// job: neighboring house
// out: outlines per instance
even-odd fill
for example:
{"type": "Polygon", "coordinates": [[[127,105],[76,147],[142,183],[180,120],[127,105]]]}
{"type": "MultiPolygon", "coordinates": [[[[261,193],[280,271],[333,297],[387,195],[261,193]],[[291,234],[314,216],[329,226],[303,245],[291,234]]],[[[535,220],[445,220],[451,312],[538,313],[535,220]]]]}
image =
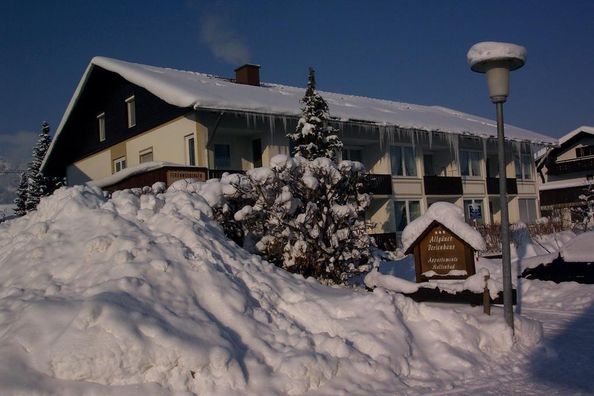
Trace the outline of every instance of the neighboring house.
{"type": "MultiPolygon", "coordinates": [[[[91,62],[83,76],[59,126],[43,166],[45,174],[66,175],[69,185],[90,182],[111,189],[149,184],[158,179],[172,181],[181,177],[213,178],[228,170],[244,170],[268,165],[271,157],[280,153],[289,153],[287,133],[294,132],[299,115],[304,89],[260,82],[258,65],[245,65],[237,69],[235,79],[226,79],[204,74],[130,63],[97,56],[91,62]]],[[[344,148],[341,158],[360,161],[376,176],[368,189],[374,194],[368,218],[377,224],[372,232],[391,238],[435,201],[448,201],[465,208],[468,220],[489,223],[499,221],[496,125],[493,121],[437,106],[423,106],[320,91],[329,105],[332,121],[340,130],[344,148]]],[[[508,125],[506,129],[508,162],[506,171],[511,222],[530,221],[539,216],[538,193],[532,156],[535,148],[557,143],[553,138],[508,125]]]]}
{"type": "Polygon", "coordinates": [[[594,127],[588,126],[582,126],[570,132],[559,139],[559,146],[548,150],[546,154],[537,159],[539,175],[539,185],[542,214],[552,215],[557,211],[566,222],[571,222],[571,208],[585,205],[579,198],[589,187],[594,181],[594,127]]]}

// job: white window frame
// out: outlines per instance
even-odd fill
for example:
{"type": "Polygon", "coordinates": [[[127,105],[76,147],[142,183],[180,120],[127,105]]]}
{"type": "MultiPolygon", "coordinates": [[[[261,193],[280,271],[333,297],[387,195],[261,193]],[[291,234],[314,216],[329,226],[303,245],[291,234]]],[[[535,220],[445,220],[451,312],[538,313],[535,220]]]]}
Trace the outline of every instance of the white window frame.
{"type": "Polygon", "coordinates": [[[514,158],[515,176],[517,180],[528,180],[526,181],[534,180],[534,175],[533,162],[532,155],[528,153],[515,153],[514,158]],[[525,159],[528,165],[530,172],[529,176],[525,178],[525,159]],[[519,173],[520,177],[517,177],[519,173]]]}
{"type": "Polygon", "coordinates": [[[461,177],[472,179],[479,179],[483,177],[483,164],[482,151],[478,150],[466,149],[459,149],[459,172],[461,177]],[[479,158],[478,163],[479,174],[477,175],[474,174],[471,164],[471,159],[469,155],[468,157],[469,161],[468,165],[469,173],[468,175],[463,175],[462,172],[461,154],[462,152],[471,153],[478,153],[479,158]]]}
{"type": "Polygon", "coordinates": [[[154,161],[154,154],[153,147],[150,147],[139,151],[139,163],[151,162],[154,161]],[[151,161],[142,161],[142,157],[146,155],[151,153],[152,157],[151,161]]]}
{"type": "Polygon", "coordinates": [[[126,157],[124,156],[122,157],[120,157],[113,160],[113,163],[114,173],[116,173],[126,168],[126,157]],[[119,170],[118,168],[119,166],[119,170]]]}
{"type": "Polygon", "coordinates": [[[195,166],[196,166],[197,161],[196,150],[196,138],[194,134],[189,134],[184,137],[185,157],[185,161],[186,165],[195,166]],[[193,140],[193,151],[190,155],[190,140],[193,140]],[[193,165],[191,159],[193,155],[194,162],[193,165]]]}
{"type": "Polygon", "coordinates": [[[135,96],[133,95],[131,96],[125,100],[127,111],[128,128],[132,128],[136,125],[136,121],[135,100],[135,96]]]}
{"type": "MultiPolygon", "coordinates": [[[[410,202],[417,202],[419,205],[419,217],[423,215],[422,202],[422,198],[414,198],[412,199],[393,199],[394,212],[395,211],[394,215],[396,215],[396,205],[401,202],[405,204],[406,218],[406,226],[411,223],[415,219],[411,219],[410,202]]],[[[398,230],[399,224],[395,224],[396,232],[402,232],[402,230],[398,230]]],[[[397,220],[395,216],[394,218],[395,222],[397,220]]]]}
{"type": "Polygon", "coordinates": [[[412,178],[416,179],[419,178],[419,167],[417,161],[417,153],[415,148],[413,145],[405,144],[399,144],[397,145],[391,145],[389,153],[390,165],[390,172],[393,178],[412,178]],[[404,153],[404,148],[411,148],[413,154],[415,171],[415,175],[408,175],[406,169],[406,163],[404,153]],[[393,149],[400,149],[400,154],[402,171],[402,175],[395,174],[393,173],[392,158],[391,154],[393,149]]]}
{"type": "Polygon", "coordinates": [[[538,203],[536,198],[530,197],[524,198],[518,198],[518,210],[519,220],[527,224],[534,223],[536,222],[536,218],[539,216],[538,209],[538,203]],[[531,205],[534,210],[534,218],[532,219],[525,218],[530,217],[531,213],[527,213],[522,210],[529,208],[522,203],[528,203],[526,202],[530,201],[532,205],[531,205]],[[527,219],[528,221],[523,221],[527,219]],[[522,217],[525,217],[523,220],[522,217]],[[522,216],[527,215],[529,216],[522,216]]]}
{"type": "Polygon", "coordinates": [[[106,135],[105,116],[105,112],[98,114],[97,117],[98,122],[99,138],[99,142],[102,142],[106,140],[106,135]]]}

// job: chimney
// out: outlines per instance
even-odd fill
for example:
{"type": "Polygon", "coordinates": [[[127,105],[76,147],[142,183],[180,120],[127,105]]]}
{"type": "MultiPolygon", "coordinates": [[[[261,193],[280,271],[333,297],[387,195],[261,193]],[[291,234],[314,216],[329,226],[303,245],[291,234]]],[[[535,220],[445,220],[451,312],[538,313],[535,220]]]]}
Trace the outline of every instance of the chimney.
{"type": "Polygon", "coordinates": [[[260,78],[259,73],[260,65],[250,64],[245,64],[235,70],[236,77],[235,78],[235,83],[256,86],[260,86],[260,78]]]}

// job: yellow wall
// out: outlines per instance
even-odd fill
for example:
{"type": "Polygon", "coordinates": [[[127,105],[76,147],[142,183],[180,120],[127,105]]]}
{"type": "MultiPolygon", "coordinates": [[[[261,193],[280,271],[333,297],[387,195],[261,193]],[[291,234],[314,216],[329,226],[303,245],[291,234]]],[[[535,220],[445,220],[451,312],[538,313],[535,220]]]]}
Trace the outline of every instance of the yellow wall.
{"type": "MultiPolygon", "coordinates": [[[[170,162],[178,164],[186,164],[185,141],[185,136],[192,135],[197,138],[196,123],[193,114],[180,117],[142,134],[134,137],[126,141],[127,164],[128,168],[139,164],[139,153],[142,151],[151,147],[153,148],[153,161],[160,161],[170,162]]],[[[197,143],[195,149],[199,148],[197,143]]],[[[199,150],[196,150],[196,156],[199,150]]]]}
{"type": "Polygon", "coordinates": [[[74,185],[83,184],[89,181],[103,178],[112,174],[111,165],[111,150],[108,149],[79,161],[67,167],[67,179],[69,185],[74,185]]]}

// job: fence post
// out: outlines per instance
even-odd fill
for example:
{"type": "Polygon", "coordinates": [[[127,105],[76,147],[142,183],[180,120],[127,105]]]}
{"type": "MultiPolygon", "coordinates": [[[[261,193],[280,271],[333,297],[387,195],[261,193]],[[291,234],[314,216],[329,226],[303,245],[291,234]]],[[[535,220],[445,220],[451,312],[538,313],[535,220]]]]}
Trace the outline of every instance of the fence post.
{"type": "Polygon", "coordinates": [[[483,310],[485,314],[490,315],[491,313],[491,304],[490,295],[488,287],[488,281],[490,277],[490,275],[488,274],[484,276],[485,286],[484,284],[483,297],[483,310]]]}

